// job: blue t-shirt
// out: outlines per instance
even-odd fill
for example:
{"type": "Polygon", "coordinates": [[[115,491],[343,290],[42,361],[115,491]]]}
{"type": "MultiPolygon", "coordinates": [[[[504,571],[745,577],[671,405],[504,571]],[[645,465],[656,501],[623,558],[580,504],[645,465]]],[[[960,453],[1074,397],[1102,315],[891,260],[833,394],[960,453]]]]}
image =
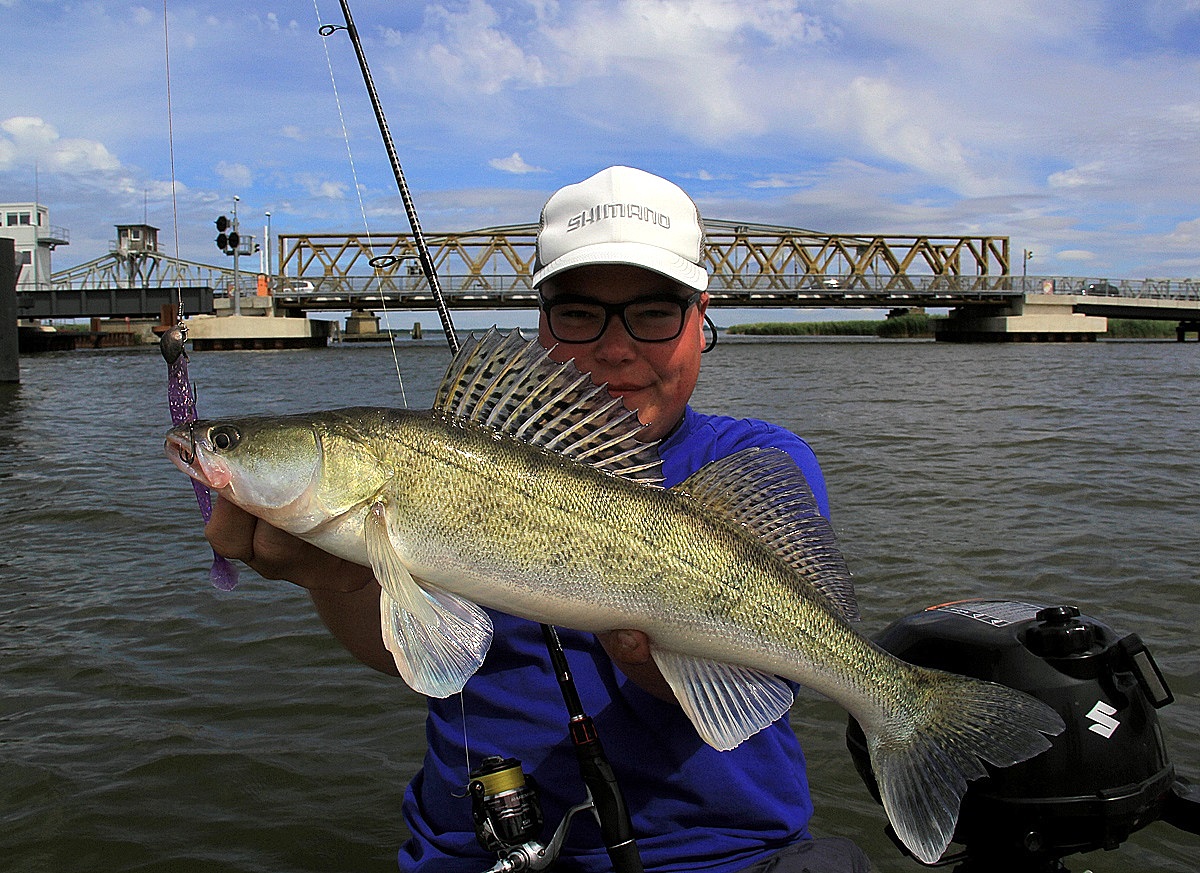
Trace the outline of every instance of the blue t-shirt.
{"type": "MultiPolygon", "coordinates": [[[[625,679],[592,634],[560,629],[560,637],[585,710],[591,716],[625,798],[645,869],[657,873],[698,870],[733,873],[805,837],[812,809],[802,750],[785,717],[732,750],[720,753],[703,742],[678,705],[659,700],[625,679]]],[[[459,696],[429,700],[425,764],[407,788],[402,812],[412,837],[398,852],[401,871],[480,873],[496,861],[476,844],[467,787],[465,732],[472,768],[488,755],[517,758],[538,784],[546,825],[541,839],[547,840],[568,809],[586,798],[567,728],[567,714],[538,624],[488,609],[496,630],[488,658],[459,696]]],[[[688,408],[681,424],[660,446],[666,487],[674,486],[708,463],[751,446],[774,446],[789,452],[804,473],[822,513],[828,516],[826,489],[815,455],[807,444],[793,433],[762,421],[699,414],[688,408]]],[[[575,816],[556,869],[587,871],[612,870],[595,821],[591,814],[575,816]]]]}

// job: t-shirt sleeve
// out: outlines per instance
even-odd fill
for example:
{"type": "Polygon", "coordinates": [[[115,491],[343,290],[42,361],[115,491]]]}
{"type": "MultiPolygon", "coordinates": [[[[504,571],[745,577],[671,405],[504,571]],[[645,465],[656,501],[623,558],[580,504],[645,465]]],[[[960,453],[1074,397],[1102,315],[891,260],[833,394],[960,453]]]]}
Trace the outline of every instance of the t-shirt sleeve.
{"type": "Polygon", "coordinates": [[[720,446],[719,456],[726,456],[750,447],[773,447],[788,452],[802,472],[813,494],[819,511],[826,519],[830,517],[829,503],[824,477],[815,453],[805,440],[783,427],[756,420],[743,420],[744,427],[731,430],[729,444],[720,446]]]}
{"type": "Polygon", "coordinates": [[[697,413],[689,407],[681,429],[662,445],[664,483],[668,488],[679,483],[708,463],[748,448],[773,447],[787,452],[797,464],[813,493],[818,510],[828,519],[830,515],[825,480],[815,454],[807,442],[786,428],[757,419],[741,419],[697,413]]]}

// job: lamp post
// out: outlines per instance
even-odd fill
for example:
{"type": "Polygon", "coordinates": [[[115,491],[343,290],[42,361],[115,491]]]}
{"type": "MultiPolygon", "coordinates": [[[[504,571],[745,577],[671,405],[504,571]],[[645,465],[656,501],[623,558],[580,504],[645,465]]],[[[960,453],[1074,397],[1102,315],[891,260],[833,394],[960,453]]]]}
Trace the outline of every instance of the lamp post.
{"type": "Polygon", "coordinates": [[[1034,253],[1030,250],[1025,249],[1023,252],[1023,269],[1022,273],[1023,279],[1023,290],[1027,290],[1027,268],[1029,260],[1032,258],[1034,253]]]}
{"type": "Polygon", "coordinates": [[[238,234],[239,226],[237,211],[237,205],[240,200],[239,195],[233,195],[233,218],[232,225],[234,233],[233,258],[233,270],[234,274],[233,287],[233,315],[240,315],[240,287],[239,264],[240,238],[238,234]]]}
{"type": "Polygon", "coordinates": [[[266,210],[265,215],[266,220],[265,237],[265,272],[268,278],[268,284],[271,280],[272,264],[271,243],[272,239],[271,232],[271,212],[266,210]]]}

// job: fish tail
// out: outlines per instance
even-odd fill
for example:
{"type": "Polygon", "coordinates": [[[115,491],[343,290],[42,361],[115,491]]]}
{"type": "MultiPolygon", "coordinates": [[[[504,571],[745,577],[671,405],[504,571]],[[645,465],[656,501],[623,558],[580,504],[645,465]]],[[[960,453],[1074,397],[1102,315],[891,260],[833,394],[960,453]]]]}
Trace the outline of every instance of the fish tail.
{"type": "Polygon", "coordinates": [[[916,703],[890,715],[877,732],[865,731],[882,803],[897,834],[914,855],[927,864],[937,861],[953,837],[961,802],[969,780],[987,775],[983,762],[1002,768],[1032,758],[1052,746],[1046,735],[1057,735],[1066,727],[1055,710],[1028,694],[997,684],[941,672],[914,668],[919,692],[909,703],[916,703]]]}

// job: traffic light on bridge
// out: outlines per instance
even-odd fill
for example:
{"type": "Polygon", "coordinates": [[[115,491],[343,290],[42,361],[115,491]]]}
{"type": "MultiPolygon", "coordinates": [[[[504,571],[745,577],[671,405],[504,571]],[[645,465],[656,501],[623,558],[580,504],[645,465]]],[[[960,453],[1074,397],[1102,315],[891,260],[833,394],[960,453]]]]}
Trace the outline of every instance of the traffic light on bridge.
{"type": "Polygon", "coordinates": [[[240,239],[236,227],[231,228],[231,223],[226,215],[221,215],[214,221],[218,232],[216,239],[217,247],[227,254],[233,254],[239,245],[240,239]]]}

